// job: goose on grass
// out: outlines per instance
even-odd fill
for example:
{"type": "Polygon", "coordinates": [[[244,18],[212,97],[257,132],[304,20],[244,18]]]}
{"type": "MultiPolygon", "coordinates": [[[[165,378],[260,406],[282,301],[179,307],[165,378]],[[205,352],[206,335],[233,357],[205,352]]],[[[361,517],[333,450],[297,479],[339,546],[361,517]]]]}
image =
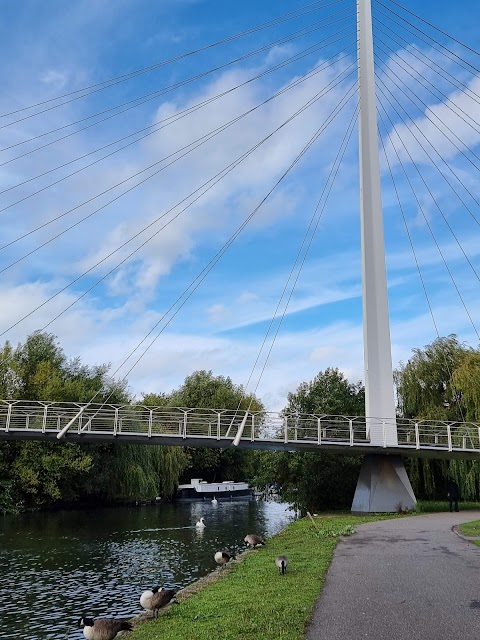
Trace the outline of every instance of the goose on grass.
{"type": "Polygon", "coordinates": [[[153,612],[156,618],[158,615],[158,611],[174,599],[177,592],[175,589],[166,589],[158,586],[150,590],[143,592],[140,598],[140,605],[145,609],[153,612]]]}
{"type": "Polygon", "coordinates": [[[234,558],[233,556],[224,551],[217,551],[214,555],[215,562],[221,566],[219,567],[222,567],[226,565],[230,560],[234,558]]]}
{"type": "Polygon", "coordinates": [[[286,569],[288,564],[288,558],[285,556],[278,556],[275,560],[275,564],[279,570],[279,572],[283,575],[287,574],[286,573],[286,569]]]}
{"type": "Polygon", "coordinates": [[[91,618],[83,617],[79,620],[78,626],[82,628],[84,637],[88,640],[114,640],[122,631],[132,631],[132,626],[130,622],[126,620],[107,618],[99,618],[95,620],[91,618]]]}
{"type": "Polygon", "coordinates": [[[265,543],[265,542],[262,538],[257,535],[253,534],[249,534],[245,536],[244,540],[245,544],[249,547],[254,548],[257,546],[266,544],[265,543]]]}

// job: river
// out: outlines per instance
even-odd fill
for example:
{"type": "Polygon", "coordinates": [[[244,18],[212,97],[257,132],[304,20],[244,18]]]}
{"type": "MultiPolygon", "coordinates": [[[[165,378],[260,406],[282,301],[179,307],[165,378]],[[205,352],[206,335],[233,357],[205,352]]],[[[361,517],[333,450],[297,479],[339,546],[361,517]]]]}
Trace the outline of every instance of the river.
{"type": "Polygon", "coordinates": [[[158,584],[181,588],[216,568],[213,555],[218,549],[236,553],[244,548],[243,537],[248,533],[270,536],[280,531],[295,516],[285,505],[274,502],[235,502],[176,504],[161,504],[153,506],[99,508],[84,510],[32,513],[0,518],[0,640],[70,640],[84,638],[75,624],[81,616],[132,616],[141,612],[139,598],[142,591],[158,584]],[[198,530],[194,525],[202,515],[205,520],[205,530],[198,530]]]}

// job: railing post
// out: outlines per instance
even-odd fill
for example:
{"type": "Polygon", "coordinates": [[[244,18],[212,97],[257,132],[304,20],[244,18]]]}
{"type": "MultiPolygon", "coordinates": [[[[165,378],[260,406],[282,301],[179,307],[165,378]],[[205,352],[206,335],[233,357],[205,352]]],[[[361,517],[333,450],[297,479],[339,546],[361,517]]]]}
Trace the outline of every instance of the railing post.
{"type": "Polygon", "coordinates": [[[219,411],[217,414],[217,437],[216,435],[217,440],[220,440],[221,438],[221,414],[219,411]]]}
{"type": "Polygon", "coordinates": [[[186,439],[187,435],[187,413],[185,410],[183,420],[183,427],[182,438],[185,439],[186,439]]]}
{"type": "Polygon", "coordinates": [[[148,437],[151,438],[152,436],[153,417],[153,409],[150,409],[149,411],[148,430],[148,437]]]}
{"type": "Polygon", "coordinates": [[[284,416],[284,442],[287,443],[288,443],[288,417],[286,416],[284,416]]]}
{"type": "Polygon", "coordinates": [[[419,450],[420,448],[419,428],[419,425],[416,421],[415,426],[415,433],[416,445],[416,449],[419,450]]]}
{"type": "Polygon", "coordinates": [[[448,449],[451,453],[453,447],[452,444],[451,426],[449,423],[447,426],[447,435],[448,449]]]}
{"type": "Polygon", "coordinates": [[[386,448],[386,428],[385,421],[382,421],[383,439],[383,448],[386,448]]]}
{"type": "Polygon", "coordinates": [[[48,406],[46,405],[45,404],[44,409],[42,423],[42,434],[45,434],[47,421],[47,412],[48,406]]]}
{"type": "Polygon", "coordinates": [[[477,427],[478,432],[479,448],[480,450],[480,426],[477,427]]]}
{"type": "Polygon", "coordinates": [[[462,448],[465,449],[466,449],[466,437],[467,436],[463,435],[462,440],[462,448]]]}
{"type": "Polygon", "coordinates": [[[27,431],[29,428],[30,416],[28,413],[26,416],[26,427],[27,431]]]}
{"type": "Polygon", "coordinates": [[[251,419],[251,442],[254,442],[255,438],[255,418],[254,414],[252,414],[251,419]]]}
{"type": "Polygon", "coordinates": [[[114,422],[113,431],[113,435],[116,436],[117,434],[118,427],[119,423],[119,410],[116,406],[115,411],[114,422]]]}
{"type": "MultiPolygon", "coordinates": [[[[6,423],[5,430],[6,434],[9,431],[11,419],[12,409],[12,405],[13,404],[9,403],[8,407],[6,423]]],[[[479,428],[479,439],[480,437],[480,426],[479,428]]]]}
{"type": "Polygon", "coordinates": [[[317,418],[318,438],[317,436],[318,445],[321,445],[322,441],[321,422],[321,418],[317,418]]]}
{"type": "Polygon", "coordinates": [[[350,446],[352,446],[354,445],[354,441],[353,424],[353,420],[351,419],[349,419],[349,423],[350,441],[350,446]]]}

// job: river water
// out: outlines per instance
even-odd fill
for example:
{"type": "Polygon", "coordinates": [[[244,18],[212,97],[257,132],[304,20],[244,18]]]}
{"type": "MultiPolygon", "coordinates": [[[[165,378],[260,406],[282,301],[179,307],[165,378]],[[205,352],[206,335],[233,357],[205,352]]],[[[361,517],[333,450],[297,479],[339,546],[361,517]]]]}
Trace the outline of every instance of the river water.
{"type": "Polygon", "coordinates": [[[0,640],[70,640],[84,638],[75,624],[81,616],[132,616],[141,612],[139,598],[142,591],[158,584],[181,588],[216,568],[213,555],[218,549],[236,553],[244,548],[243,537],[248,533],[270,536],[280,531],[294,516],[286,505],[273,502],[235,502],[176,504],[162,504],[155,506],[98,508],[87,510],[25,514],[0,518],[0,640]],[[194,525],[203,515],[206,528],[199,531],[194,525]]]}

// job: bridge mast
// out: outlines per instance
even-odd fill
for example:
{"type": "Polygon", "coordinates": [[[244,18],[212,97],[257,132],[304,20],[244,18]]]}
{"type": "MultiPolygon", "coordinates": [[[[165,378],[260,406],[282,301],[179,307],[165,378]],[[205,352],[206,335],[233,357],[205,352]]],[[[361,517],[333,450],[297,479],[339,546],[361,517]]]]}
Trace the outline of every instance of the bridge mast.
{"type": "MultiPolygon", "coordinates": [[[[359,97],[359,150],[363,311],[364,359],[367,429],[372,444],[382,447],[394,447],[398,445],[393,378],[386,271],[378,144],[371,4],[371,0],[357,0],[358,62],[359,97]]],[[[399,505],[409,509],[415,508],[416,500],[400,456],[369,455],[364,458],[352,506],[352,512],[396,511],[399,505]]]]}

